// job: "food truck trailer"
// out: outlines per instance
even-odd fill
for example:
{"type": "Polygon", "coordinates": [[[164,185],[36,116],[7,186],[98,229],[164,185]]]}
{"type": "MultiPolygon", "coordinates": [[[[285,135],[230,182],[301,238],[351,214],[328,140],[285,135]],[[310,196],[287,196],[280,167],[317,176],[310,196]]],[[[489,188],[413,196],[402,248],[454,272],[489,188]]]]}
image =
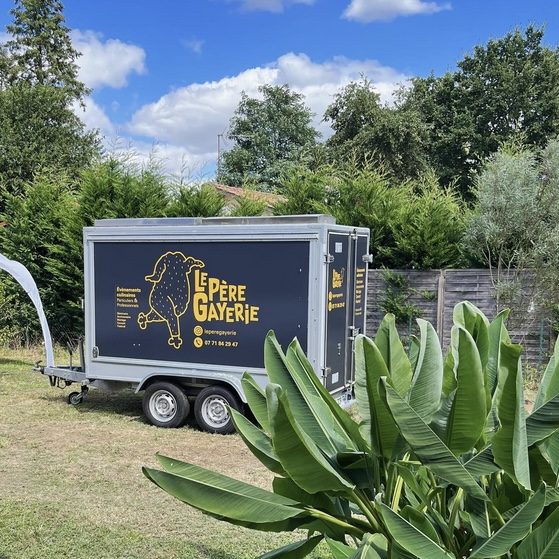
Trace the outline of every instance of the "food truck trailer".
{"type": "Polygon", "coordinates": [[[80,366],[46,366],[38,368],[55,385],[80,384],[81,390],[70,394],[69,403],[79,405],[91,386],[111,390],[126,387],[143,392],[143,410],[150,423],[164,427],[177,427],[184,423],[193,403],[195,419],[202,429],[223,434],[234,430],[227,406],[242,410],[246,401],[240,379],[247,370],[262,387],[268,381],[264,370],[263,343],[268,330],[273,330],[284,348],[296,336],[321,380],[342,405],[352,399],[353,369],[353,339],[365,329],[369,249],[369,229],[337,225],[333,217],[321,215],[279,217],[116,219],[99,220],[84,230],[84,289],[85,335],[80,366]]]}

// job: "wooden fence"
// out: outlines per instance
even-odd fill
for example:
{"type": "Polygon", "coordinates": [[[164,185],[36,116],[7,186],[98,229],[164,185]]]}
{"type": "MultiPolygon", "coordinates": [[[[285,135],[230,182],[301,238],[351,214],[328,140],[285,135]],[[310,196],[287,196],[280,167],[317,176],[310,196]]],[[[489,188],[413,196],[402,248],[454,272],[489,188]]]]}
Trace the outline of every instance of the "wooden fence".
{"type": "MultiPolygon", "coordinates": [[[[453,269],[424,271],[406,270],[391,270],[390,274],[397,274],[405,277],[408,284],[406,302],[418,310],[420,317],[432,323],[443,342],[444,348],[448,347],[452,322],[452,314],[454,306],[461,301],[468,300],[482,310],[490,320],[497,312],[493,286],[489,270],[481,269],[453,269]]],[[[521,320],[515,320],[519,325],[510,328],[511,338],[524,346],[525,359],[533,366],[539,366],[547,361],[554,342],[554,336],[550,322],[544,313],[536,311],[529,313],[521,320]]],[[[374,335],[382,318],[386,312],[387,284],[384,270],[369,270],[369,278],[367,319],[367,335],[374,335]]],[[[398,325],[399,331],[404,338],[416,332],[415,320],[410,320],[398,325]]]]}

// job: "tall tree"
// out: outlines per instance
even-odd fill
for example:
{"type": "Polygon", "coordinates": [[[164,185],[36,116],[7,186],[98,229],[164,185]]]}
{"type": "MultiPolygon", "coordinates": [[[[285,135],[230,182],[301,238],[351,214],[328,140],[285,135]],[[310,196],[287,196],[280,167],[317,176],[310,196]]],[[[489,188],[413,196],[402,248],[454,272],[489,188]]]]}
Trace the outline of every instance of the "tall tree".
{"type": "Polygon", "coordinates": [[[559,133],[559,51],[543,45],[543,30],[529,26],[523,31],[517,29],[501,38],[476,47],[471,55],[467,55],[458,64],[458,69],[441,77],[415,78],[412,88],[402,93],[400,107],[417,110],[431,131],[428,145],[429,161],[447,184],[455,180],[464,196],[469,196],[474,177],[488,157],[505,143],[517,138],[528,146],[543,147],[549,139],[559,133]]]}
{"type": "Polygon", "coordinates": [[[36,173],[45,168],[59,169],[67,173],[70,179],[77,177],[79,173],[99,151],[99,140],[96,132],[87,131],[79,118],[68,105],[67,95],[59,88],[48,86],[19,83],[0,91],[0,211],[2,207],[2,191],[16,193],[21,191],[25,183],[31,181],[36,173]]]}
{"type": "Polygon", "coordinates": [[[84,97],[89,91],[78,78],[78,68],[76,62],[80,54],[72,46],[69,29],[65,24],[62,1],[56,0],[15,0],[15,7],[10,11],[14,19],[6,28],[10,38],[3,46],[5,81],[7,85],[23,82],[32,85],[55,86],[65,91],[71,99],[82,101],[84,97]]]}
{"type": "Polygon", "coordinates": [[[382,105],[378,94],[369,80],[363,79],[349,84],[339,92],[326,110],[324,119],[331,124],[334,134],[325,142],[332,161],[353,160],[365,166],[369,161],[381,164],[389,173],[400,179],[420,176],[427,168],[427,156],[426,147],[428,139],[428,130],[418,112],[412,108],[395,108],[382,105]]]}
{"type": "Polygon", "coordinates": [[[468,226],[464,242],[474,258],[490,269],[498,307],[516,308],[515,320],[525,322],[537,319],[538,313],[532,312],[535,306],[559,306],[559,139],[550,141],[543,151],[507,146],[498,151],[483,167],[475,182],[475,213],[468,226]]]}
{"type": "Polygon", "coordinates": [[[248,178],[261,189],[272,189],[278,185],[278,179],[285,165],[295,161],[305,149],[315,145],[319,133],[311,126],[312,112],[305,106],[303,96],[290,90],[287,85],[280,86],[264,85],[259,88],[262,99],[252,98],[243,92],[241,96],[241,100],[230,122],[228,138],[234,142],[234,147],[222,156],[217,180],[240,187],[248,178]]]}
{"type": "Polygon", "coordinates": [[[12,13],[13,20],[7,27],[10,39],[0,46],[0,212],[6,203],[5,194],[22,192],[25,184],[33,180],[35,174],[46,168],[61,170],[72,181],[100,150],[97,132],[88,131],[73,110],[75,102],[83,102],[84,97],[89,91],[78,78],[76,61],[79,55],[72,46],[68,29],[65,24],[60,0],[16,0],[12,13]]]}

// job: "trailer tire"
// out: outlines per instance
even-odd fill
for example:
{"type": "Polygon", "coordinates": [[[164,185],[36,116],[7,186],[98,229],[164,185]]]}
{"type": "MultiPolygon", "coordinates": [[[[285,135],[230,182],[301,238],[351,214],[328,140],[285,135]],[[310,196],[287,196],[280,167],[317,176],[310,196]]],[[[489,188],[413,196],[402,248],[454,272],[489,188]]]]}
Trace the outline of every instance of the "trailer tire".
{"type": "Polygon", "coordinates": [[[174,383],[161,381],[149,385],[144,394],[143,401],[143,410],[146,417],[150,423],[156,426],[166,428],[176,428],[181,426],[185,421],[190,411],[190,404],[186,395],[180,387],[174,383]]]}
{"type": "Polygon", "coordinates": [[[83,401],[83,394],[80,392],[73,391],[75,392],[72,392],[68,395],[67,400],[68,404],[75,406],[81,404],[83,401]]]}
{"type": "Polygon", "coordinates": [[[211,433],[220,434],[229,434],[235,431],[234,425],[229,413],[228,407],[241,411],[242,407],[237,397],[229,390],[221,386],[210,386],[203,389],[198,395],[195,401],[194,408],[194,413],[197,424],[203,430],[211,433]]]}

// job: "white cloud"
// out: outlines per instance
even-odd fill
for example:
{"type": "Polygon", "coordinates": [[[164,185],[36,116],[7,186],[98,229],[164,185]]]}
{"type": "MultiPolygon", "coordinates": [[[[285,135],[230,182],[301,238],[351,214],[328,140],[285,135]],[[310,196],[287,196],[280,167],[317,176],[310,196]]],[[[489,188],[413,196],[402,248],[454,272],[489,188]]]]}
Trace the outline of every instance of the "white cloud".
{"type": "Polygon", "coordinates": [[[78,60],[79,72],[79,79],[89,87],[98,88],[106,86],[114,88],[121,88],[127,85],[128,79],[131,73],[142,74],[146,73],[145,61],[146,53],[141,47],[114,39],[103,40],[101,35],[92,31],[72,30],[72,44],[82,55],[78,60]]]}
{"type": "Polygon", "coordinates": [[[406,81],[408,77],[374,60],[354,60],[338,57],[323,63],[314,63],[307,55],[288,53],[269,65],[248,69],[235,76],[211,82],[195,83],[168,93],[155,102],[144,106],[134,114],[128,128],[130,133],[184,148],[191,156],[215,159],[217,134],[224,132],[240,98],[241,92],[245,91],[250,96],[257,96],[260,84],[287,84],[294,90],[303,94],[306,103],[316,115],[313,124],[327,137],[331,132],[329,126],[321,121],[323,113],[341,87],[364,76],[370,79],[384,102],[390,102],[392,93],[398,84],[406,81]]]}
{"type": "Polygon", "coordinates": [[[363,22],[382,21],[389,21],[399,16],[407,16],[421,14],[431,14],[445,10],[450,9],[450,3],[440,4],[436,2],[423,0],[351,0],[350,4],[343,14],[345,18],[363,22]]]}
{"type": "Polygon", "coordinates": [[[170,144],[141,142],[119,138],[115,145],[108,146],[111,152],[143,165],[151,163],[159,167],[165,175],[180,178],[187,183],[196,182],[209,178],[207,165],[215,159],[215,153],[201,154],[192,154],[182,147],[170,144]]]}
{"type": "Polygon", "coordinates": [[[183,46],[190,50],[194,53],[197,54],[201,54],[203,49],[204,41],[202,40],[196,39],[192,39],[190,40],[186,40],[182,42],[183,46]]]}
{"type": "Polygon", "coordinates": [[[72,107],[74,111],[86,126],[89,129],[99,129],[103,135],[112,135],[116,132],[115,127],[105,112],[91,97],[87,97],[84,102],[85,107],[82,107],[79,103],[75,102],[72,107]]]}
{"type": "Polygon", "coordinates": [[[314,4],[315,0],[240,0],[242,9],[248,11],[266,11],[274,13],[282,13],[286,7],[290,5],[297,4],[311,5],[314,4]]]}

